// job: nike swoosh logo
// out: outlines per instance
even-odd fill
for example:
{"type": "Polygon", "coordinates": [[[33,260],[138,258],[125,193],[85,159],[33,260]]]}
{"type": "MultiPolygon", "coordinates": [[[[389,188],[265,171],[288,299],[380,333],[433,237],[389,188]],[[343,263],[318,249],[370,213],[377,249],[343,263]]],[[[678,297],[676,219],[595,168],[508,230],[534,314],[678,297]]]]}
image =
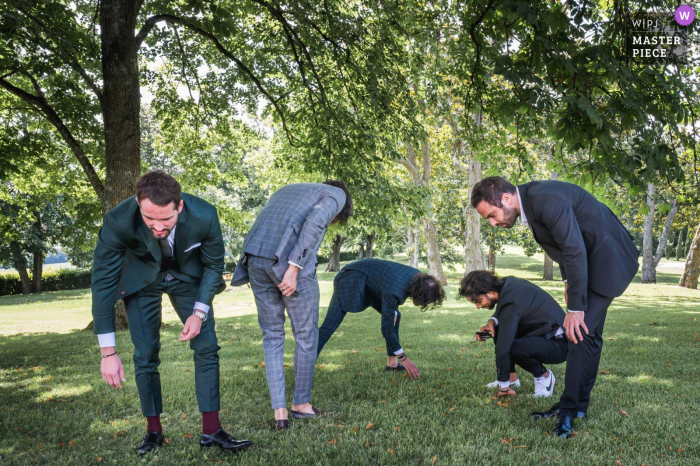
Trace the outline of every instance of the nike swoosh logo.
{"type": "Polygon", "coordinates": [[[548,386],[546,390],[549,391],[547,392],[551,391],[553,384],[554,380],[552,377],[552,380],[550,381],[549,388],[548,386]]]}

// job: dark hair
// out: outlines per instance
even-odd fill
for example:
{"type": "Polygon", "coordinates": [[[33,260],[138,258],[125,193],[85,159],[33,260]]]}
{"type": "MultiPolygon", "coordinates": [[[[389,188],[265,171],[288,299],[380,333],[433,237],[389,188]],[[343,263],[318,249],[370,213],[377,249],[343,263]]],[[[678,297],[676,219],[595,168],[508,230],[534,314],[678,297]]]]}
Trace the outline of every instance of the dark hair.
{"type": "Polygon", "coordinates": [[[414,305],[421,307],[424,310],[431,305],[440,306],[445,298],[445,293],[443,288],[436,278],[430,275],[422,273],[417,273],[411,280],[407,291],[408,296],[412,298],[414,305]]]}
{"type": "Polygon", "coordinates": [[[479,296],[487,294],[492,291],[496,292],[500,292],[504,283],[504,279],[500,278],[495,274],[489,271],[479,270],[471,272],[462,278],[459,291],[459,295],[472,301],[478,301],[480,300],[479,296]]]}
{"type": "Polygon", "coordinates": [[[174,201],[176,210],[181,200],[181,186],[173,177],[161,170],[155,170],[142,175],[137,181],[136,185],[137,197],[139,201],[148,199],[154,204],[160,206],[167,206],[174,201]]]}
{"type": "Polygon", "coordinates": [[[353,213],[353,204],[351,196],[347,188],[343,182],[339,180],[327,180],[322,183],[324,184],[336,187],[342,189],[345,195],[346,199],[345,204],[339,214],[334,219],[333,223],[337,223],[341,225],[345,225],[350,217],[353,213]]]}
{"type": "Polygon", "coordinates": [[[475,209],[480,202],[485,201],[489,204],[500,208],[502,205],[501,198],[504,193],[516,194],[516,187],[512,184],[503,178],[498,176],[491,176],[483,179],[474,185],[471,194],[471,206],[475,209]]]}

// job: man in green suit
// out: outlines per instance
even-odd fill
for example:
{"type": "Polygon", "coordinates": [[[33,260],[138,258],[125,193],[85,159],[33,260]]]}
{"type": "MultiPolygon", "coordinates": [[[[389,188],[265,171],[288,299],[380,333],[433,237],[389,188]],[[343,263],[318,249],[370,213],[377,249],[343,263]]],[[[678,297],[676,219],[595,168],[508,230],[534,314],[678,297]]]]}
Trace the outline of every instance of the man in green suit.
{"type": "Polygon", "coordinates": [[[202,447],[218,446],[225,450],[236,451],[252,445],[248,440],[236,440],[222,429],[217,415],[220,408],[218,347],[212,307],[213,297],[225,288],[222,276],[224,265],[224,246],[216,208],[198,197],[182,193],[179,183],[163,171],[151,171],[138,179],[136,196],[129,198],[107,213],[94,255],[92,282],[92,310],[94,321],[94,332],[98,337],[102,355],[101,371],[104,379],[111,386],[121,389],[121,382],[125,381],[123,366],[116,352],[114,304],[120,297],[124,299],[134,352],[135,377],[143,414],[148,420],[147,432],[137,450],[142,455],[162,445],[164,440],[159,416],[163,412],[159,365],[162,294],[167,294],[174,308],[184,325],[179,341],[190,341],[190,347],[194,352],[196,396],[203,420],[203,433],[200,443],[202,447]]]}

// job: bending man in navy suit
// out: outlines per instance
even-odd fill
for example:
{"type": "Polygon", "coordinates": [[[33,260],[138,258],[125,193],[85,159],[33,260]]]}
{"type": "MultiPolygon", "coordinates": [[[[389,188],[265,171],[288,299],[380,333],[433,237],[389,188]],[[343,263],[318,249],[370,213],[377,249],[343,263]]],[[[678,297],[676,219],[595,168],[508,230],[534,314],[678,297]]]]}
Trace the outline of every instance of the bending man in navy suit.
{"type": "Polygon", "coordinates": [[[342,322],[346,314],[361,312],[371,306],[382,315],[381,330],[385,340],[387,349],[387,363],[386,370],[397,371],[406,370],[411,379],[420,375],[416,366],[406,355],[399,341],[399,328],[401,317],[398,307],[404,303],[408,297],[412,298],[414,305],[424,308],[433,305],[441,305],[445,297],[445,293],[441,285],[433,276],[421,273],[418,269],[391,261],[375,259],[362,259],[346,265],[334,278],[334,292],[325,319],[319,330],[318,355],[342,322]]]}
{"type": "Polygon", "coordinates": [[[622,295],[637,272],[639,252],[633,243],[631,234],[609,208],[579,186],[559,181],[534,181],[517,187],[500,177],[488,177],[476,184],[472,190],[471,205],[494,226],[511,228],[519,215],[523,224],[529,227],[536,241],[553,260],[559,264],[562,277],[565,282],[565,298],[568,308],[563,327],[569,340],[565,386],[560,402],[545,412],[533,413],[533,417],[559,416],[555,434],[569,439],[573,431],[573,419],[577,412],[586,413],[597,374],[603,343],[602,335],[607,311],[614,298],[622,295]]]}

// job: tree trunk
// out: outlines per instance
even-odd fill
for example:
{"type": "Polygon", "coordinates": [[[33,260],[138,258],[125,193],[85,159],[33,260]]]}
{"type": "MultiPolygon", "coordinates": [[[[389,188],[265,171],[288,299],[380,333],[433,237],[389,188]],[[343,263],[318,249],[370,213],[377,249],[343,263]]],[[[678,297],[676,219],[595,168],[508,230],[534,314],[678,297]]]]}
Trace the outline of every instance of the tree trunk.
{"type": "Polygon", "coordinates": [[[683,230],[680,231],[677,241],[676,254],[676,260],[683,260],[687,257],[682,253],[685,249],[685,243],[687,242],[688,232],[688,228],[686,225],[683,230]]]}
{"type": "Polygon", "coordinates": [[[547,280],[549,281],[553,280],[553,262],[551,258],[545,253],[544,257],[543,280],[547,280]]]}
{"type": "Polygon", "coordinates": [[[365,243],[365,257],[369,258],[373,257],[373,250],[376,238],[376,232],[373,231],[371,234],[368,234],[364,235],[365,243]]]}
{"type": "Polygon", "coordinates": [[[364,258],[365,251],[364,250],[364,245],[362,244],[359,245],[358,254],[358,260],[364,258]]]}
{"type": "Polygon", "coordinates": [[[470,156],[468,168],[469,181],[468,184],[468,193],[466,201],[466,205],[463,210],[463,216],[466,224],[465,237],[465,274],[475,270],[484,270],[485,266],[485,259],[481,245],[481,236],[480,227],[481,217],[475,209],[471,208],[470,199],[473,186],[481,180],[481,163],[470,156]]]}
{"type": "Polygon", "coordinates": [[[649,183],[647,189],[646,203],[649,209],[649,211],[645,218],[644,224],[643,241],[643,259],[641,283],[656,283],[655,270],[653,266],[653,232],[656,202],[655,196],[656,188],[653,183],[649,183]]]}
{"type": "Polygon", "coordinates": [[[33,259],[32,292],[35,293],[41,293],[42,289],[42,285],[43,263],[44,259],[43,254],[40,250],[34,253],[33,259]]]}
{"type": "Polygon", "coordinates": [[[493,273],[495,273],[496,259],[496,254],[495,250],[491,247],[489,247],[488,256],[488,270],[493,273]]]}
{"type": "Polygon", "coordinates": [[[10,248],[12,256],[12,264],[19,274],[22,286],[22,295],[30,294],[32,291],[32,285],[26,267],[26,259],[19,245],[15,240],[10,243],[10,248]]]}
{"type": "Polygon", "coordinates": [[[413,233],[414,240],[413,245],[413,250],[409,257],[409,266],[416,268],[418,268],[420,257],[421,231],[421,226],[420,221],[417,221],[413,233]]]}
{"type": "MultiPolygon", "coordinates": [[[[103,109],[105,136],[105,157],[106,165],[105,188],[103,200],[103,214],[134,194],[136,180],[140,174],[140,92],[138,62],[138,51],[135,32],[137,19],[142,0],[110,0],[100,2],[100,12],[99,17],[101,36],[102,66],[104,86],[103,97],[103,109]]],[[[116,330],[128,328],[124,304],[120,299],[115,306],[116,330]]]]}
{"type": "Polygon", "coordinates": [[[700,273],[700,225],[698,225],[695,235],[692,241],[686,262],[684,271],[679,282],[678,286],[684,287],[692,289],[697,289],[698,281],[698,277],[700,273]]]}
{"type": "Polygon", "coordinates": [[[674,199],[672,203],[672,207],[667,216],[659,241],[655,254],[653,258],[653,263],[654,273],[660,261],[664,254],[671,229],[671,227],[674,218],[677,212],[677,201],[674,199]]]}
{"type": "Polygon", "coordinates": [[[430,218],[424,218],[424,228],[426,241],[427,255],[427,263],[430,275],[434,277],[443,285],[447,285],[447,280],[445,275],[443,269],[439,252],[439,245],[436,226],[434,221],[430,218]]]}
{"type": "Polygon", "coordinates": [[[345,237],[341,235],[337,233],[331,244],[332,250],[328,263],[326,270],[326,272],[338,272],[340,269],[340,259],[341,247],[345,239],[345,237]]]}

